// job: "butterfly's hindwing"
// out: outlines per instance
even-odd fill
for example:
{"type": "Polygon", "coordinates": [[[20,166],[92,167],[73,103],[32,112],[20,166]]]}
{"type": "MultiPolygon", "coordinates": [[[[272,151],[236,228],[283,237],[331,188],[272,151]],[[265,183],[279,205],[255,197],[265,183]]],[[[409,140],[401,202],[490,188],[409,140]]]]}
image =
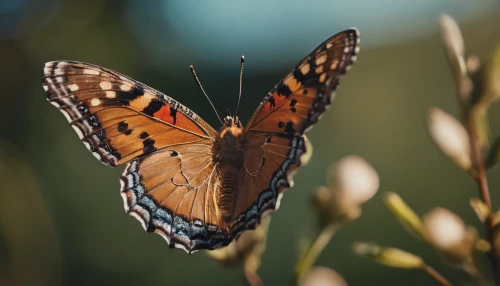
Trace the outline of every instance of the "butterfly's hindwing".
{"type": "Polygon", "coordinates": [[[256,136],[249,139],[245,155],[245,166],[240,175],[242,178],[239,197],[236,203],[235,214],[237,214],[232,229],[233,235],[238,235],[246,229],[252,229],[256,227],[262,217],[271,210],[275,210],[279,208],[282,192],[293,185],[291,173],[303,164],[301,160],[308,150],[305,143],[306,139],[304,135],[296,137],[285,135],[270,135],[266,136],[256,136]],[[249,206],[248,202],[253,202],[249,206]]]}
{"type": "Polygon", "coordinates": [[[122,188],[121,192],[127,212],[139,219],[146,231],[159,233],[168,242],[170,247],[182,248],[191,253],[201,249],[215,249],[228,244],[231,236],[223,229],[218,228],[217,209],[214,193],[218,185],[218,177],[210,155],[208,146],[195,148],[186,144],[173,150],[164,149],[144,158],[136,159],[130,162],[123,174],[121,180],[122,188]]]}

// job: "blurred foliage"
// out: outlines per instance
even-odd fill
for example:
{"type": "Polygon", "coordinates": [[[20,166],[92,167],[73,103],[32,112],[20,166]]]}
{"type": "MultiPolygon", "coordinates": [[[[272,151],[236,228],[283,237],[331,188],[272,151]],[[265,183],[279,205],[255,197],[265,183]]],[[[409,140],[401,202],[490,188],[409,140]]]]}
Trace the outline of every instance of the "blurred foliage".
{"type": "MultiPolygon", "coordinates": [[[[220,112],[227,107],[234,109],[238,91],[238,58],[228,56],[221,65],[234,68],[218,69],[202,62],[210,53],[186,47],[179,54],[165,53],[178,65],[154,65],[144,61],[145,53],[140,39],[132,36],[129,26],[145,20],[149,15],[143,13],[134,19],[134,13],[125,13],[125,1],[20,1],[20,17],[9,16],[13,13],[2,10],[0,53],[4,68],[0,69],[2,91],[0,104],[0,285],[233,285],[241,281],[241,269],[225,268],[209,260],[205,254],[186,255],[182,250],[169,250],[162,238],[143,232],[136,220],[124,214],[118,178],[123,168],[110,169],[96,161],[79,141],[60,113],[46,101],[39,79],[46,61],[72,59],[101,65],[119,71],[170,95],[189,107],[216,127],[216,118],[190,75],[188,66],[194,64],[205,89],[220,112]],[[9,23],[16,23],[16,30],[10,29],[9,23]]],[[[367,35],[361,27],[361,51],[356,65],[343,80],[332,108],[308,135],[315,151],[308,165],[300,170],[295,178],[295,187],[284,195],[280,210],[274,214],[259,272],[266,285],[287,285],[299,254],[297,240],[314,231],[313,214],[306,203],[312,189],[325,184],[324,174],[329,165],[346,154],[360,154],[376,168],[385,191],[396,191],[410,203],[415,212],[423,213],[439,205],[460,214],[465,223],[482,227],[467,200],[476,195],[475,184],[437,150],[426,132],[424,119],[429,106],[438,106],[457,116],[458,112],[453,95],[454,85],[443,55],[436,16],[441,13],[452,13],[444,5],[436,15],[435,28],[428,34],[405,35],[404,40],[367,48],[362,39],[378,37],[376,30],[367,35]]],[[[381,285],[425,285],[433,281],[417,271],[390,269],[354,255],[348,246],[354,241],[383,241],[384,244],[418,253],[430,265],[439,265],[440,257],[422,244],[418,244],[392,219],[380,200],[372,200],[362,208],[365,214],[339,233],[321,254],[316,264],[333,268],[352,286],[376,282],[381,285]]],[[[497,4],[481,17],[459,24],[468,47],[482,59],[488,59],[500,39],[500,10],[497,4]]],[[[270,88],[288,72],[300,58],[290,57],[288,61],[259,73],[244,75],[241,119],[246,120],[270,88]]],[[[270,55],[289,50],[303,56],[322,41],[308,43],[309,49],[275,45],[266,50],[270,55]]],[[[495,139],[500,134],[500,113],[496,104],[490,110],[491,129],[495,139]]],[[[466,279],[466,274],[443,266],[436,270],[452,281],[466,279]]],[[[491,169],[489,182],[493,193],[500,188],[498,166],[491,169]]],[[[305,14],[286,14],[286,11],[277,11],[277,17],[296,17],[302,25],[305,14]]],[[[165,27],[165,37],[171,37],[172,42],[191,35],[173,34],[165,27]]],[[[330,36],[347,27],[343,23],[332,25],[330,36]]],[[[229,47],[234,39],[218,39],[229,47]]],[[[353,6],[349,13],[355,19],[358,8],[353,6]]],[[[247,57],[247,70],[252,69],[252,57],[247,57]]],[[[386,30],[399,24],[384,25],[386,30]]],[[[486,261],[478,261],[486,269],[486,261]]]]}

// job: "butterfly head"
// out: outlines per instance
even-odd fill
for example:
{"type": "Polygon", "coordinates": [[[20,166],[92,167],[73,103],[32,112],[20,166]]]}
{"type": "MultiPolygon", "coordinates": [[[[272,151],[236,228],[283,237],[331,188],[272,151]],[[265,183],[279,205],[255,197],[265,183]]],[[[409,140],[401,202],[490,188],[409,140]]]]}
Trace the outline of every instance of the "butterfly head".
{"type": "Polygon", "coordinates": [[[224,119],[222,129],[231,128],[229,129],[238,128],[242,128],[242,126],[241,121],[240,121],[238,116],[237,115],[231,116],[232,115],[227,115],[224,119]]]}

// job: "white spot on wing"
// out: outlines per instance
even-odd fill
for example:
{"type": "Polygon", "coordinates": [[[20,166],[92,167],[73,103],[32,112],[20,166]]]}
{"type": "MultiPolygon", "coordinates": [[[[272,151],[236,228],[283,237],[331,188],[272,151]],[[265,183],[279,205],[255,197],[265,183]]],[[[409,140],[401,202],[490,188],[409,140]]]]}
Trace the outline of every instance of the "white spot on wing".
{"type": "Polygon", "coordinates": [[[141,224],[144,230],[146,230],[147,229],[146,224],[142,217],[133,210],[134,211],[129,212],[129,214],[137,219],[141,224]]]}
{"type": "Polygon", "coordinates": [[[82,141],[86,147],[86,148],[90,150],[91,148],[90,144],[88,142],[84,141],[82,141]]]}
{"type": "Polygon", "coordinates": [[[281,200],[283,196],[283,193],[279,193],[276,200],[275,206],[275,210],[278,210],[279,209],[281,200]]]}
{"type": "MultiPolygon", "coordinates": [[[[123,198],[124,208],[126,210],[124,211],[129,212],[128,198],[126,194],[127,193],[122,192],[121,194],[122,200],[123,198]]],[[[120,181],[122,185],[123,185],[122,181],[120,181]]]]}
{"type": "Polygon", "coordinates": [[[108,91],[110,90],[106,91],[106,97],[109,98],[115,98],[116,96],[116,92],[114,91],[108,91]]]}
{"type": "Polygon", "coordinates": [[[83,72],[85,74],[94,75],[98,75],[101,73],[95,70],[89,69],[84,69],[83,72]]]}
{"type": "Polygon", "coordinates": [[[72,127],[78,135],[81,140],[82,138],[83,140],[84,136],[82,132],[77,126],[73,125],[71,125],[72,127]]]}
{"type": "Polygon", "coordinates": [[[321,74],[319,78],[319,82],[322,83],[325,81],[326,77],[326,73],[322,73],[324,74],[321,74]]]}
{"type": "Polygon", "coordinates": [[[101,81],[100,84],[101,89],[106,90],[108,90],[112,88],[112,85],[110,81],[101,81]]]}
{"type": "Polygon", "coordinates": [[[97,158],[99,160],[101,160],[101,158],[100,154],[96,152],[92,152],[92,153],[96,159],[97,158]]]}
{"type": "Polygon", "coordinates": [[[316,65],[320,65],[324,63],[325,61],[326,63],[327,55],[325,54],[322,55],[316,58],[316,65]]]}
{"type": "Polygon", "coordinates": [[[305,74],[309,73],[310,69],[310,64],[308,63],[304,64],[300,69],[301,73],[304,75],[307,75],[305,74]]]}
{"type": "Polygon", "coordinates": [[[155,233],[159,234],[162,238],[163,236],[163,240],[164,238],[169,245],[170,243],[170,242],[167,235],[162,231],[160,230],[155,230],[155,233]]]}
{"type": "Polygon", "coordinates": [[[69,122],[73,121],[72,120],[70,116],[67,111],[66,111],[63,109],[58,109],[61,111],[68,121],[69,122]]]}
{"type": "Polygon", "coordinates": [[[80,87],[76,84],[72,84],[67,86],[71,91],[77,91],[79,88],[80,87]]]}
{"type": "Polygon", "coordinates": [[[92,106],[96,106],[100,105],[101,102],[100,99],[96,98],[94,98],[91,100],[91,104],[92,106]]]}
{"type": "Polygon", "coordinates": [[[60,107],[59,103],[58,103],[54,101],[49,101],[51,104],[58,108],[60,108],[60,107]]]}
{"type": "Polygon", "coordinates": [[[126,91],[130,91],[132,88],[132,86],[127,84],[122,84],[120,87],[121,90],[126,91]]]}

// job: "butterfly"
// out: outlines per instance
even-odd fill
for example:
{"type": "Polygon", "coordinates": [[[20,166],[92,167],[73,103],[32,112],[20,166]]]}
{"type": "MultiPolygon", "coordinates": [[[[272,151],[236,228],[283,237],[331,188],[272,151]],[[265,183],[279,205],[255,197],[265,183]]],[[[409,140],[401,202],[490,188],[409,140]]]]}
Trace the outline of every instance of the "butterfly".
{"type": "Polygon", "coordinates": [[[170,97],[129,77],[103,67],[76,61],[54,61],[45,63],[42,85],[48,96],[48,101],[63,113],[84,144],[98,160],[111,167],[127,164],[121,178],[121,194],[126,212],[138,219],[146,231],[159,233],[168,243],[169,247],[182,248],[189,253],[204,249],[212,250],[226,246],[246,230],[255,229],[264,215],[278,209],[283,191],[293,186],[292,178],[307,151],[305,133],[319,120],[330,104],[340,79],[352,66],[359,51],[359,31],[353,28],[341,32],[326,40],[304,59],[268,93],[244,126],[237,115],[225,117],[221,128],[217,131],[192,111],[170,97]]]}

